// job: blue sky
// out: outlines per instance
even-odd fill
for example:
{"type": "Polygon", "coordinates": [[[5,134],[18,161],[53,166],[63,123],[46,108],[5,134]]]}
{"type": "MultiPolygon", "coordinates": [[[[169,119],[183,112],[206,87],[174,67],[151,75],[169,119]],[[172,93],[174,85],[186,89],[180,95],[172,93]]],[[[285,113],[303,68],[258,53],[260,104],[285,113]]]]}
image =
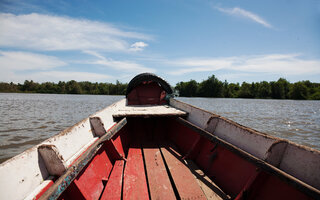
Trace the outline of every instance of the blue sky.
{"type": "Polygon", "coordinates": [[[273,81],[282,77],[292,82],[303,80],[320,81],[320,0],[271,0],[265,1],[233,0],[223,1],[195,0],[123,1],[97,1],[81,0],[73,1],[51,0],[38,1],[0,0],[0,81],[22,83],[25,79],[40,82],[51,81],[55,82],[73,80],[99,82],[128,82],[135,75],[141,72],[153,72],[164,78],[174,85],[178,82],[192,79],[201,81],[213,74],[223,81],[234,82],[273,81]]]}

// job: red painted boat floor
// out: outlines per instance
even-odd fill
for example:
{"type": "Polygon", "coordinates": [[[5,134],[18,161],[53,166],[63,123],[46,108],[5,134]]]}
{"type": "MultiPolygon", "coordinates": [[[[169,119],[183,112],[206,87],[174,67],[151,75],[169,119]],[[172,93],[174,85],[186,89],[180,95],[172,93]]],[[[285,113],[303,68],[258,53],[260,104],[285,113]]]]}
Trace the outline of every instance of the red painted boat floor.
{"type": "Polygon", "coordinates": [[[194,174],[186,164],[179,153],[175,149],[172,145],[159,145],[151,143],[144,143],[141,145],[136,143],[129,147],[128,155],[125,162],[118,160],[115,164],[103,193],[101,199],[124,199],[203,199],[222,199],[220,198],[211,198],[206,197],[206,191],[204,191],[194,174]]]}
{"type": "Polygon", "coordinates": [[[194,176],[190,170],[181,159],[181,155],[170,146],[166,145],[161,145],[161,150],[163,154],[165,161],[167,164],[178,193],[182,200],[183,199],[206,199],[206,198],[197,181],[194,176]]]}
{"type": "Polygon", "coordinates": [[[99,199],[104,200],[109,200],[113,199],[114,200],[121,199],[122,186],[123,176],[124,160],[117,160],[114,165],[113,169],[110,176],[110,180],[108,181],[101,198],[99,199]]]}
{"type": "Polygon", "coordinates": [[[125,166],[124,175],[123,194],[123,198],[124,200],[129,199],[149,199],[147,182],[144,165],[142,151],[140,145],[134,145],[129,148],[126,165],[125,166]]]}

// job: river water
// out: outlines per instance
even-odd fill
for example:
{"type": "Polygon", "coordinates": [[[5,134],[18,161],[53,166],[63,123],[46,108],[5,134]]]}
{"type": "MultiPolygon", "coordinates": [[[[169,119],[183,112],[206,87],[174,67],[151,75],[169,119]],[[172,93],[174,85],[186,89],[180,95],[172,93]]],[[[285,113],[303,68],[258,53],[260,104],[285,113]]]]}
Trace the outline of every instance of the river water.
{"type": "MultiPolygon", "coordinates": [[[[123,98],[123,96],[91,95],[70,95],[48,94],[14,94],[0,93],[0,163],[12,157],[69,127],[92,114],[117,101],[123,98]]],[[[300,144],[306,145],[320,150],[320,101],[267,100],[247,99],[194,98],[193,98],[177,98],[180,100],[231,119],[241,124],[277,137],[288,139],[300,144]]]]}

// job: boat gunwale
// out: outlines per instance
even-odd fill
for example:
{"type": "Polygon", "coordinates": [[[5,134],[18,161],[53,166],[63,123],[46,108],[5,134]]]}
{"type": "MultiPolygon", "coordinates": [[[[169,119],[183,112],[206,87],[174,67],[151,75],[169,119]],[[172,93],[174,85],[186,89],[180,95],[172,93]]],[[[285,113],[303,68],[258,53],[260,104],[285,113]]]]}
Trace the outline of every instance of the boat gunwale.
{"type": "MultiPolygon", "coordinates": [[[[304,145],[296,143],[287,139],[281,138],[274,136],[268,134],[254,129],[238,123],[232,120],[222,116],[195,106],[194,105],[183,102],[176,99],[170,98],[170,107],[171,106],[175,107],[175,106],[171,104],[171,101],[175,101],[179,103],[180,104],[186,105],[211,115],[211,116],[206,123],[208,124],[213,118],[215,118],[219,120],[222,120],[239,128],[243,130],[247,131],[251,134],[255,134],[266,138],[268,139],[272,139],[277,141],[277,143],[280,141],[284,141],[288,143],[289,144],[293,144],[293,145],[306,150],[310,152],[315,152],[319,154],[320,154],[320,150],[304,145]]],[[[180,108],[179,108],[179,109],[183,110],[180,108]]]]}
{"type": "MultiPolygon", "coordinates": [[[[105,110],[109,108],[113,107],[121,102],[125,100],[125,98],[123,98],[98,111],[81,120],[78,122],[77,122],[71,126],[66,128],[54,135],[42,141],[41,143],[37,144],[12,157],[0,164],[0,168],[1,167],[7,164],[7,163],[20,158],[21,156],[30,152],[34,150],[37,150],[38,147],[43,144],[49,143],[53,140],[54,141],[58,138],[68,134],[69,133],[75,128],[83,124],[88,121],[92,117],[94,117],[101,113],[105,110]]],[[[75,155],[77,153],[76,151],[75,155]]],[[[111,125],[110,127],[112,127],[111,125]]]]}
{"type": "Polygon", "coordinates": [[[242,158],[252,163],[256,166],[269,173],[276,176],[282,180],[296,188],[301,191],[307,194],[316,199],[320,197],[320,190],[304,182],[293,176],[274,166],[258,158],[243,150],[228,142],[197,126],[187,120],[180,117],[175,119],[178,122],[182,124],[196,132],[207,139],[226,148],[232,152],[236,154],[242,158]]]}
{"type": "Polygon", "coordinates": [[[52,200],[60,198],[59,197],[78,175],[83,170],[96,154],[100,149],[105,141],[109,140],[124,127],[127,123],[127,120],[128,119],[124,118],[121,120],[96,141],[69,167],[68,168],[65,173],[58,178],[55,182],[39,199],[40,200],[48,199],[52,200]]]}
{"type": "MultiPolygon", "coordinates": [[[[68,127],[39,143],[29,148],[7,160],[0,164],[0,171],[4,168],[12,167],[16,162],[20,162],[20,160],[29,160],[30,155],[37,158],[37,163],[33,166],[38,172],[39,175],[41,171],[41,176],[35,174],[33,175],[37,177],[42,177],[36,184],[32,183],[32,189],[28,184],[29,191],[28,193],[19,193],[21,198],[32,199],[36,197],[36,191],[41,192],[46,186],[45,181],[50,178],[50,174],[48,173],[45,165],[40,157],[39,158],[38,147],[44,144],[51,144],[55,145],[57,141],[67,138],[69,134],[74,135],[74,131],[78,128],[77,132],[81,129],[85,128],[86,130],[88,124],[90,126],[90,118],[92,117],[99,116],[104,114],[107,109],[113,112],[114,108],[123,105],[127,99],[123,98],[99,110],[69,127],[68,127]]],[[[88,140],[86,144],[77,149],[73,149],[71,156],[67,157],[63,154],[64,161],[68,168],[69,168],[71,164],[75,162],[82,154],[86,152],[91,145],[99,138],[95,137],[90,127],[87,131],[92,134],[92,140],[88,140]]],[[[106,131],[116,124],[112,118],[112,121],[108,121],[108,123],[103,123],[106,131]]],[[[18,184],[24,183],[22,184],[29,183],[28,181],[24,181],[24,177],[18,175],[18,179],[23,180],[18,184]]],[[[5,195],[12,193],[7,191],[1,194],[5,195]]],[[[10,186],[10,191],[14,190],[10,186]]]]}

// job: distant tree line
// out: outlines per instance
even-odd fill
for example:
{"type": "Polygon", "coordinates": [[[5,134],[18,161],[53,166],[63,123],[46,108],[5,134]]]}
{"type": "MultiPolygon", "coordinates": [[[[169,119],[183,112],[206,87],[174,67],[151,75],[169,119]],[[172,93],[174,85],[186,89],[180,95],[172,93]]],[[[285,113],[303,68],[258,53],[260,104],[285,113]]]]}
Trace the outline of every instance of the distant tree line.
{"type": "Polygon", "coordinates": [[[283,99],[320,100],[320,83],[313,83],[309,81],[301,81],[294,83],[289,83],[286,79],[282,78],[276,81],[267,82],[267,81],[247,83],[248,82],[244,82],[240,85],[239,83],[229,83],[226,81],[223,82],[219,80],[213,75],[199,83],[195,80],[191,80],[187,82],[181,82],[177,83],[175,87],[175,91],[181,96],[186,97],[209,97],[232,98],[250,98],[273,99],[283,99]]]}
{"type": "Polygon", "coordinates": [[[92,94],[115,95],[125,95],[127,84],[124,84],[117,81],[116,84],[110,83],[100,83],[82,82],[78,82],[73,80],[66,82],[59,81],[58,83],[49,82],[41,83],[42,84],[31,81],[27,80],[23,84],[17,83],[19,84],[0,82],[0,92],[13,92],[20,93],[18,92],[31,93],[44,93],[67,94],[92,94]]]}
{"type": "MultiPolygon", "coordinates": [[[[193,80],[186,82],[178,82],[174,88],[176,93],[183,97],[208,97],[231,98],[250,98],[273,99],[283,99],[320,100],[320,83],[313,83],[309,81],[301,81],[294,83],[289,83],[286,79],[282,78],[276,81],[266,82],[268,81],[254,82],[250,83],[244,82],[242,84],[236,83],[229,83],[226,81],[222,82],[213,75],[200,82],[193,80]]],[[[90,94],[113,95],[125,95],[127,86],[127,83],[121,83],[117,80],[115,84],[111,83],[105,83],[77,82],[73,80],[66,82],[61,81],[57,83],[50,82],[38,83],[27,80],[22,84],[8,83],[0,82],[0,92],[31,93],[44,93],[67,94],[90,94]]]]}

